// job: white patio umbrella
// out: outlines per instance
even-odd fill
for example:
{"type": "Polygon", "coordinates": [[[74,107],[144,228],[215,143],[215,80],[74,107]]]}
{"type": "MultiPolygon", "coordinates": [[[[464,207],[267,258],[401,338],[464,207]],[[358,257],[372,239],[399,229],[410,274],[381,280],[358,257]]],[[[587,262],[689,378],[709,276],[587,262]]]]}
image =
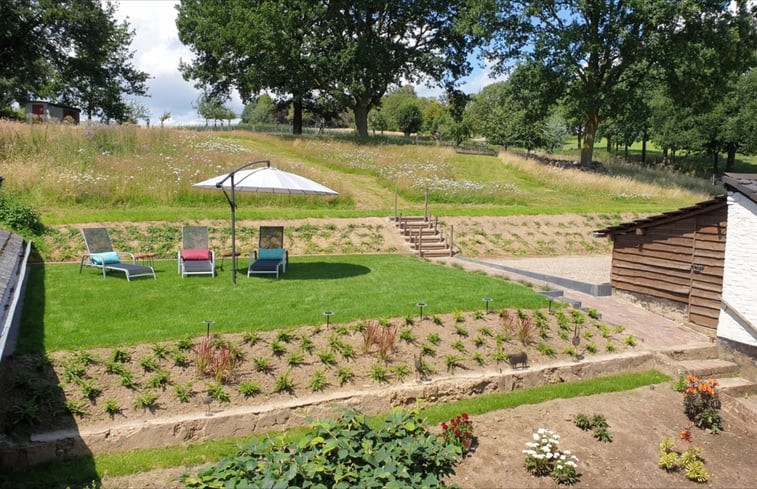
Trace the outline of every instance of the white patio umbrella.
{"type": "Polygon", "coordinates": [[[338,195],[338,192],[307,178],[269,166],[271,161],[263,160],[248,163],[237,169],[227,174],[220,175],[192,185],[196,188],[207,189],[222,189],[231,207],[232,231],[232,261],[233,265],[232,278],[234,284],[236,284],[236,265],[237,267],[235,240],[235,191],[281,194],[300,195],[338,195]],[[255,169],[246,169],[255,165],[266,165],[255,169]]]}

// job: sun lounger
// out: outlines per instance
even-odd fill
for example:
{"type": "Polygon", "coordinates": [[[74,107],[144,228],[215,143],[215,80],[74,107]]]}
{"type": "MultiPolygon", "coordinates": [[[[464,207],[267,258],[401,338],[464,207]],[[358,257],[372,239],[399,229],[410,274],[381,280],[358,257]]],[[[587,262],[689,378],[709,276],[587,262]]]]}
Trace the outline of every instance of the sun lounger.
{"type": "Polygon", "coordinates": [[[84,266],[89,267],[102,269],[104,279],[107,271],[116,271],[124,273],[128,281],[135,277],[150,276],[157,278],[153,267],[141,265],[138,265],[134,256],[132,253],[115,251],[106,228],[83,228],[81,230],[87,249],[87,254],[81,257],[80,268],[80,274],[84,266]],[[131,257],[131,263],[126,263],[121,260],[125,256],[131,257]]]}
{"type": "Polygon", "coordinates": [[[248,277],[254,274],[275,274],[278,280],[280,273],[285,273],[288,262],[288,252],[283,246],[284,228],[280,226],[261,226],[259,236],[259,249],[253,252],[250,256],[250,264],[248,270],[248,277]]]}

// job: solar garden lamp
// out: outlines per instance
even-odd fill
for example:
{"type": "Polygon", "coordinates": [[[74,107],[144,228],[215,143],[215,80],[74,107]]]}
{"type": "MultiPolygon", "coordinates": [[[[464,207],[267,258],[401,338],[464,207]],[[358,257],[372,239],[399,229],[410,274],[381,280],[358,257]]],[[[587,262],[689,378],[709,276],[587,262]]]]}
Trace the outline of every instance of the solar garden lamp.
{"type": "Polygon", "coordinates": [[[216,322],[213,320],[204,320],[203,322],[206,324],[207,328],[206,337],[209,337],[210,330],[210,326],[216,322]]]}
{"type": "Polygon", "coordinates": [[[489,314],[489,303],[493,301],[493,299],[489,297],[486,297],[482,299],[485,303],[485,310],[486,314],[489,314]]]}
{"type": "Polygon", "coordinates": [[[330,324],[330,317],[335,313],[332,311],[328,310],[323,312],[323,315],[326,316],[327,322],[327,328],[330,324]]]}
{"type": "Polygon", "coordinates": [[[423,308],[427,306],[427,304],[423,302],[419,302],[415,305],[419,307],[419,321],[422,321],[423,319],[423,308]]]}

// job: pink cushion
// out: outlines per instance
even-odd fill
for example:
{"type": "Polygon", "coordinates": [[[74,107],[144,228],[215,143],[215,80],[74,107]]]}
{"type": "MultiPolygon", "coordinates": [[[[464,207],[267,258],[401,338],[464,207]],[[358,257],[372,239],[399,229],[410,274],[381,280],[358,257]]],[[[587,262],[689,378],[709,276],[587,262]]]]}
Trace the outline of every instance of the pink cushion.
{"type": "Polygon", "coordinates": [[[211,254],[210,250],[200,249],[187,249],[181,251],[182,259],[187,261],[198,260],[211,260],[211,254]]]}

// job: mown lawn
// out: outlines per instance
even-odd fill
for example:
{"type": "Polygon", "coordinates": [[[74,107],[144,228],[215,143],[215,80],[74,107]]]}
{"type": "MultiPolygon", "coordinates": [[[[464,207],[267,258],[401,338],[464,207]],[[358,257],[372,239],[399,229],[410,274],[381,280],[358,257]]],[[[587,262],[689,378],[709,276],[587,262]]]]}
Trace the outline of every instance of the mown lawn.
{"type": "Polygon", "coordinates": [[[46,351],[126,345],[179,339],[187,335],[200,336],[206,333],[205,320],[213,320],[212,332],[228,332],[282,328],[325,323],[324,310],[334,311],[331,322],[347,322],[361,318],[374,319],[418,314],[417,302],[427,303],[424,315],[447,313],[456,310],[476,310],[484,308],[483,297],[493,297],[491,307],[536,308],[548,305],[544,297],[521,285],[479,273],[470,273],[405,256],[387,255],[302,256],[292,259],[285,275],[279,280],[266,276],[246,277],[247,260],[240,260],[237,287],[232,285],[229,259],[217,277],[189,276],[182,279],[177,273],[175,261],[156,261],[157,279],[141,278],[127,282],[122,274],[113,273],[103,280],[100,270],[84,269],[80,275],[78,264],[52,264],[32,266],[23,312],[19,348],[21,352],[46,351]]]}

